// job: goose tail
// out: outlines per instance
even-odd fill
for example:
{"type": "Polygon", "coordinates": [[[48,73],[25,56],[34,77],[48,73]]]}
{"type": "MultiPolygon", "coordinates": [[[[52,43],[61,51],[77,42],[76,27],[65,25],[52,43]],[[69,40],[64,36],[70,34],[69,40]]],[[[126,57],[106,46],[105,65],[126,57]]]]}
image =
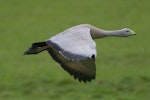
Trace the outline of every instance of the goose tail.
{"type": "Polygon", "coordinates": [[[50,47],[45,43],[47,42],[35,42],[37,43],[32,43],[31,47],[27,50],[24,52],[24,55],[37,54],[43,51],[48,49],[50,47]]]}

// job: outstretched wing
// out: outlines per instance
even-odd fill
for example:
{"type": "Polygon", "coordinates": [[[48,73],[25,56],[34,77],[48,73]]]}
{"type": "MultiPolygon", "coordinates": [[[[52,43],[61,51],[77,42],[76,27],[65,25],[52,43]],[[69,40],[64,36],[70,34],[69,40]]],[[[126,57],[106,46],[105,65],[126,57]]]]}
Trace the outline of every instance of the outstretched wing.
{"type": "Polygon", "coordinates": [[[96,45],[92,38],[90,34],[90,29],[86,27],[76,27],[78,26],[71,28],[53,37],[46,41],[48,45],[52,46],[54,48],[59,51],[62,55],[68,59],[73,60],[81,60],[89,58],[92,58],[96,56],[96,45]]]}
{"type": "Polygon", "coordinates": [[[93,79],[95,79],[96,69],[95,65],[96,47],[95,43],[91,37],[89,28],[82,27],[82,28],[77,27],[73,27],[53,37],[46,41],[46,43],[52,48],[48,49],[48,51],[49,53],[55,61],[57,61],[62,67],[64,69],[69,73],[74,76],[75,80],[76,78],[80,81],[90,81],[93,79]]]}
{"type": "Polygon", "coordinates": [[[50,46],[49,50],[48,48],[47,50],[54,60],[60,64],[62,68],[68,72],[69,74],[74,76],[74,78],[80,80],[78,81],[82,81],[86,82],[87,81],[92,81],[90,80],[95,79],[96,73],[95,58],[91,59],[88,59],[79,61],[75,61],[69,60],[62,56],[57,50],[50,46]]]}

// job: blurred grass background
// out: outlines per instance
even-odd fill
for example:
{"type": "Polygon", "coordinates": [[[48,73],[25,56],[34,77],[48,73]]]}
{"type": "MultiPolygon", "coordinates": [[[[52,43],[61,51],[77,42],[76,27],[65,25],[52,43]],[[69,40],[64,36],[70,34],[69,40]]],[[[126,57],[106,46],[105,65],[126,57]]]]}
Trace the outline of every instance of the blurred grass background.
{"type": "Polygon", "coordinates": [[[150,12],[149,13],[150,5],[150,0],[145,0],[141,1],[137,0],[73,0],[25,0],[0,0],[0,46],[1,44],[0,53],[0,100],[5,100],[65,100],[69,99],[74,100],[150,100],[150,48],[149,44],[150,40],[150,28],[149,24],[150,12]],[[136,36],[125,38],[107,38],[96,40],[98,56],[96,61],[97,67],[97,75],[96,80],[89,83],[80,83],[76,81],[63,70],[59,66],[59,65],[52,60],[46,52],[40,54],[35,56],[23,56],[23,52],[29,47],[31,43],[45,40],[69,27],[83,23],[88,23],[100,28],[110,30],[128,27],[134,30],[137,34],[136,36]]]}

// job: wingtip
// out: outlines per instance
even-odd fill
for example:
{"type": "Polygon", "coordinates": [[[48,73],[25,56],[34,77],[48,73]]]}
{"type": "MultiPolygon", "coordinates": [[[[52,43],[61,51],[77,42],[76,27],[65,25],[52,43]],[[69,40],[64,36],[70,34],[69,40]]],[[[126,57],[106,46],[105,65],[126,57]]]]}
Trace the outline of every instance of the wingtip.
{"type": "Polygon", "coordinates": [[[95,81],[95,77],[91,78],[88,77],[84,78],[80,79],[82,78],[76,77],[74,75],[74,79],[79,81],[81,83],[82,82],[87,83],[88,82],[92,82],[94,79],[95,81]]]}

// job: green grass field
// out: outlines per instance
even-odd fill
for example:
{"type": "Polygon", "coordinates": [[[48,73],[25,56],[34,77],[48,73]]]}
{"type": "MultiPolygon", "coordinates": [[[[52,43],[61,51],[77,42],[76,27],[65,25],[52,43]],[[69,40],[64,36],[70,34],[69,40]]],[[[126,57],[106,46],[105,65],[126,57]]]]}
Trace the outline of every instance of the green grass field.
{"type": "Polygon", "coordinates": [[[137,0],[73,0],[36,0],[0,0],[0,46],[1,44],[0,53],[0,100],[150,100],[150,32],[150,11],[150,0],[145,0],[141,1],[137,0]],[[34,42],[45,40],[69,27],[83,23],[88,23],[103,29],[109,29],[107,30],[118,29],[128,27],[134,30],[137,34],[136,36],[125,38],[114,38],[114,37],[97,40],[96,39],[98,56],[96,60],[97,68],[97,75],[96,79],[90,83],[81,83],[74,79],[67,73],[56,63],[52,59],[46,52],[43,52],[38,55],[32,56],[23,56],[23,52],[34,42]]]}

